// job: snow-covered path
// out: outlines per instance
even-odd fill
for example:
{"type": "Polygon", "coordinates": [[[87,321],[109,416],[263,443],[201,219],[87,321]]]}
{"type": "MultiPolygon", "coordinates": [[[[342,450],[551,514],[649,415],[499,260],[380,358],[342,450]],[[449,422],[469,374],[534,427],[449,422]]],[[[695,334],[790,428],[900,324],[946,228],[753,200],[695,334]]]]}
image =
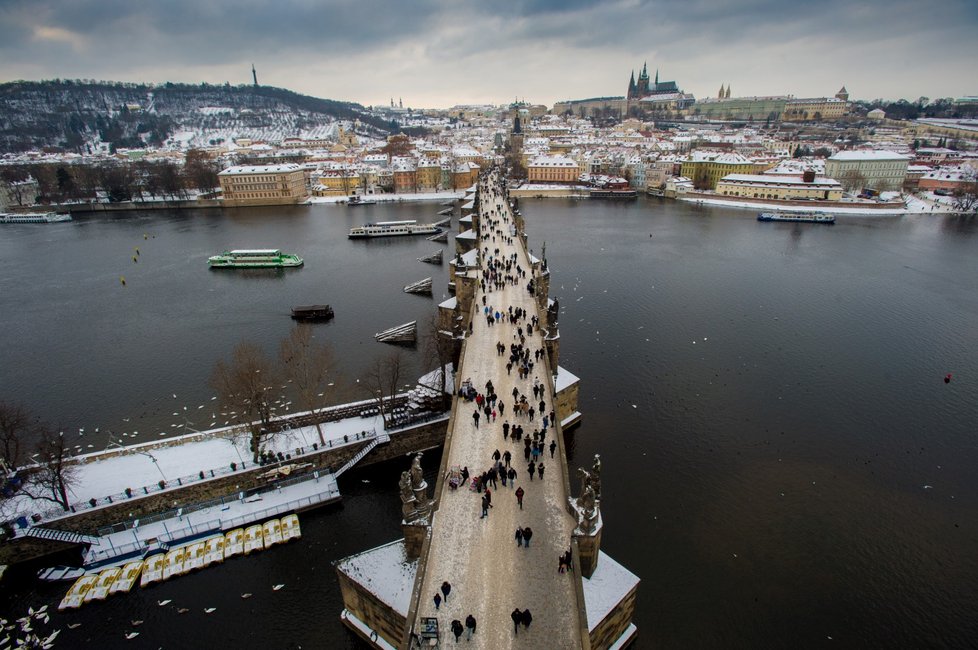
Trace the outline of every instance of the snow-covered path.
{"type": "MultiPolygon", "coordinates": [[[[512,452],[512,466],[518,474],[516,484],[525,490],[522,510],[517,503],[514,487],[500,483],[492,490],[492,506],[488,518],[481,519],[481,496],[464,486],[453,491],[443,479],[439,508],[433,518],[432,536],[417,616],[437,616],[444,644],[455,643],[449,627],[454,618],[464,623],[467,615],[475,616],[478,629],[466,647],[491,648],[581,648],[579,611],[573,581],[579,579],[577,573],[558,574],[558,556],[569,548],[574,522],[566,510],[567,496],[560,458],[550,459],[549,444],[556,436],[554,427],[547,429],[542,457],[546,474],[531,481],[524,458],[524,442],[503,439],[502,423],[522,424],[527,438],[543,425],[539,412],[531,423],[527,417],[513,418],[513,387],[525,394],[530,405],[536,404],[532,391],[535,376],[545,385],[547,411],[553,408],[553,386],[546,360],[538,361],[527,379],[520,381],[515,367],[508,375],[509,347],[515,340],[517,326],[502,319],[490,328],[483,313],[482,296],[486,296],[486,304],[504,314],[509,306],[521,307],[531,315],[541,316],[525,285],[533,275],[527,253],[517,237],[510,244],[500,237],[480,242],[480,247],[499,248],[502,261],[514,253],[527,277],[501,290],[475,291],[478,310],[473,320],[473,333],[468,337],[458,379],[469,379],[481,394],[490,379],[500,400],[505,403],[505,416],[488,423],[483,415],[477,428],[472,418],[477,403],[459,401],[451,435],[447,466],[466,466],[474,477],[493,466],[493,451],[512,452]],[[529,608],[534,618],[530,627],[514,633],[511,611],[529,608]],[[437,612],[432,598],[444,580],[453,585],[448,599],[437,612]],[[534,533],[529,548],[518,547],[514,535],[517,527],[531,527],[534,533]],[[497,355],[497,341],[507,346],[504,355],[497,355]]],[[[485,234],[489,206],[503,205],[502,230],[508,234],[512,216],[504,198],[484,186],[480,226],[485,234]]],[[[531,353],[544,346],[540,331],[525,339],[531,353]]],[[[484,270],[488,256],[484,251],[481,262],[484,270]]]]}

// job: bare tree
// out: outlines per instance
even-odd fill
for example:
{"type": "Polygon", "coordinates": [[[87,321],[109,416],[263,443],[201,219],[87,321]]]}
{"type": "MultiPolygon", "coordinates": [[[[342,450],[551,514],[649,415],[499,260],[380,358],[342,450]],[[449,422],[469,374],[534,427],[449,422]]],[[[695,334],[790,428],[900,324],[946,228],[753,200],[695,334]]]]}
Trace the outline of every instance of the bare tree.
{"type": "Polygon", "coordinates": [[[447,377],[446,367],[454,362],[454,354],[455,342],[450,331],[445,331],[440,328],[437,315],[432,315],[427,330],[424,335],[423,344],[424,353],[428,361],[436,364],[439,380],[442,404],[444,408],[448,408],[451,399],[447,389],[447,377]]]}
{"type": "Polygon", "coordinates": [[[849,170],[843,174],[841,179],[839,179],[845,190],[852,193],[862,190],[866,183],[866,178],[862,173],[857,170],[849,170]]]}
{"type": "Polygon", "coordinates": [[[33,499],[50,501],[59,505],[66,511],[70,510],[69,492],[76,479],[76,466],[70,459],[70,449],[63,433],[44,430],[39,447],[41,464],[30,472],[26,478],[26,483],[33,488],[26,491],[33,499]]]}
{"type": "Polygon", "coordinates": [[[324,403],[322,397],[326,388],[329,372],[332,367],[332,355],[329,347],[325,344],[318,344],[313,341],[310,327],[299,325],[280,343],[280,356],[285,374],[295,386],[303,408],[313,414],[320,442],[326,444],[318,414],[324,403]]]}
{"type": "Polygon", "coordinates": [[[35,442],[38,435],[38,426],[25,408],[20,405],[0,402],[0,469],[5,473],[15,471],[25,460],[22,454],[35,442]]]}
{"type": "Polygon", "coordinates": [[[392,421],[389,407],[397,393],[399,386],[402,362],[402,355],[400,351],[396,351],[385,357],[376,359],[367,372],[365,384],[366,388],[370,393],[372,398],[376,400],[386,429],[392,421]]]}
{"type": "Polygon", "coordinates": [[[967,213],[974,213],[978,212],[978,169],[970,168],[962,174],[963,182],[959,188],[955,190],[954,195],[953,206],[956,210],[967,213]]]}
{"type": "Polygon", "coordinates": [[[211,385],[217,391],[223,412],[234,413],[234,418],[237,422],[248,425],[250,430],[250,446],[253,456],[253,460],[257,463],[264,442],[271,433],[270,427],[272,391],[277,385],[276,368],[257,344],[244,342],[234,348],[230,363],[219,360],[215,366],[211,379],[211,385]]]}

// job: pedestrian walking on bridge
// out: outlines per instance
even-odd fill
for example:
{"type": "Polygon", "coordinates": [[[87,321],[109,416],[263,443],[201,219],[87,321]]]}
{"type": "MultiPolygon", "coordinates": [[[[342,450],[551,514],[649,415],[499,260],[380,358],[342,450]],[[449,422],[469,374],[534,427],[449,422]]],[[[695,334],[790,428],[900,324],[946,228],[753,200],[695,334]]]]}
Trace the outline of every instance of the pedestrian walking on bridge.
{"type": "Polygon", "coordinates": [[[521,485],[517,489],[515,493],[518,503],[520,510],[524,509],[523,508],[523,497],[525,493],[521,485]]]}
{"type": "Polygon", "coordinates": [[[451,623],[451,630],[455,638],[456,643],[458,643],[459,639],[462,634],[464,630],[463,626],[460,620],[454,619],[451,623]]]}
{"type": "Polygon", "coordinates": [[[531,539],[533,534],[531,527],[524,527],[523,532],[524,547],[529,548],[531,539]]]}
{"type": "Polygon", "coordinates": [[[477,624],[475,617],[470,613],[466,618],[465,623],[467,634],[467,640],[470,641],[473,634],[475,633],[477,624]]]}
{"type": "Polygon", "coordinates": [[[514,623],[514,634],[518,634],[519,625],[522,621],[522,613],[519,608],[515,608],[511,614],[511,618],[514,623]]]}
{"type": "Polygon", "coordinates": [[[441,586],[441,591],[444,597],[444,601],[447,603],[452,587],[448,581],[444,581],[441,586]]]}

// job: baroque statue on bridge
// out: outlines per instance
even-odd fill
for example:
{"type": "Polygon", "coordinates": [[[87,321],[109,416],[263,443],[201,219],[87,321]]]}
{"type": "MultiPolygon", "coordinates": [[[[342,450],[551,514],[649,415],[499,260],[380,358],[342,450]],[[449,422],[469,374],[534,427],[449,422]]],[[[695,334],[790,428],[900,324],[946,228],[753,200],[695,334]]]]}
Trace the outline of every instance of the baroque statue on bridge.
{"type": "Polygon", "coordinates": [[[421,466],[421,455],[420,451],[413,458],[411,468],[402,472],[399,482],[399,486],[402,503],[402,512],[404,520],[409,523],[418,521],[427,516],[430,508],[430,501],[427,494],[427,483],[424,478],[421,466]]]}

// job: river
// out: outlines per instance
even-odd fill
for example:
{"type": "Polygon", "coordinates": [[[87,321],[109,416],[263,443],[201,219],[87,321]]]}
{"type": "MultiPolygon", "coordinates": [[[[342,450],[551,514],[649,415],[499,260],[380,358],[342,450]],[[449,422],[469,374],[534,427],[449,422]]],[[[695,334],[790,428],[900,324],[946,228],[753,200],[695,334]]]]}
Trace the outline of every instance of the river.
{"type": "MultiPolygon", "coordinates": [[[[948,216],[839,217],[836,226],[755,222],[754,213],[644,198],[625,204],[553,199],[522,201],[531,247],[539,257],[544,240],[552,274],[551,297],[561,300],[561,364],[582,378],[582,426],[567,436],[572,463],[585,464],[598,452],[603,460],[603,549],[642,578],[637,608],[638,647],[967,647],[978,637],[978,489],[975,425],[978,420],[978,221],[948,216]]],[[[115,440],[146,440],[208,426],[209,374],[239,341],[257,341],[272,355],[293,325],[287,314],[293,304],[327,302],[337,317],[315,331],[337,351],[336,400],[365,398],[356,381],[389,347],[372,341],[374,332],[411,320],[427,321],[444,292],[448,270],[415,260],[446,245],[416,239],[348,241],[346,231],[366,220],[435,219],[438,205],[402,203],[352,209],[341,206],[138,213],[81,217],[67,224],[5,226],[0,234],[0,350],[3,399],[21,402],[91,452],[115,440]],[[205,258],[226,248],[271,246],[298,253],[307,261],[301,270],[247,273],[208,271],[205,258]],[[404,284],[434,275],[435,299],[401,293],[404,284]]],[[[304,516],[302,541],[59,616],[53,624],[83,623],[61,634],[64,648],[91,641],[106,647],[208,647],[229,642],[252,647],[360,647],[337,619],[342,604],[330,562],[399,536],[396,477],[400,468],[389,465],[352,472],[341,481],[343,504],[304,516]],[[142,633],[134,642],[122,638],[131,629],[142,633]]],[[[14,571],[0,599],[4,612],[17,612],[11,603],[56,603],[66,587],[37,584],[14,571]]],[[[420,349],[406,352],[406,383],[428,366],[420,349]]],[[[430,473],[438,458],[425,458],[430,473]]]]}

